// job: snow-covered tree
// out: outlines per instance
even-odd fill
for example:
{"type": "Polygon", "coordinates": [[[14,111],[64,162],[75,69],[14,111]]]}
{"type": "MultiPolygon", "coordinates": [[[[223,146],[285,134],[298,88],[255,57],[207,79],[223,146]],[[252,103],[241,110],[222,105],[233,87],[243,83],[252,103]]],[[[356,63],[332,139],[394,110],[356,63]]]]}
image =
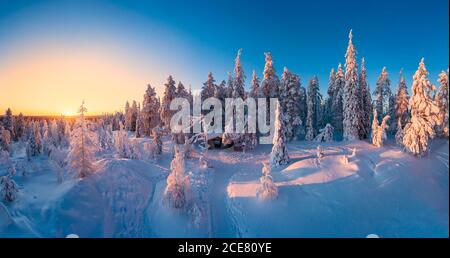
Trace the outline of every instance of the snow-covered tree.
{"type": "Polygon", "coordinates": [[[43,154],[44,152],[47,156],[50,155],[51,149],[53,148],[53,144],[52,139],[50,133],[51,133],[49,129],[47,121],[44,119],[42,123],[41,130],[42,138],[43,154]]]}
{"type": "Polygon", "coordinates": [[[241,63],[241,59],[242,49],[239,49],[235,60],[234,73],[234,78],[232,96],[234,98],[240,98],[245,99],[245,77],[246,79],[241,63]]]}
{"type": "Polygon", "coordinates": [[[299,91],[300,95],[299,100],[299,108],[300,120],[302,121],[302,125],[298,127],[299,131],[296,134],[302,137],[304,137],[306,133],[306,129],[307,109],[307,96],[305,87],[303,87],[299,80],[300,87],[299,91]]]}
{"type": "Polygon", "coordinates": [[[37,156],[41,153],[42,149],[42,145],[40,133],[36,122],[30,122],[29,126],[30,134],[27,144],[26,149],[27,159],[31,161],[31,158],[37,156]]]}
{"type": "Polygon", "coordinates": [[[384,66],[380,75],[377,80],[376,87],[373,94],[376,98],[374,102],[375,107],[377,110],[377,114],[380,115],[380,119],[384,116],[389,114],[390,108],[390,103],[389,103],[392,96],[392,93],[390,87],[390,81],[388,77],[388,74],[385,67],[384,66]]]}
{"type": "Polygon", "coordinates": [[[206,99],[214,96],[215,89],[216,87],[214,78],[212,72],[209,72],[208,75],[207,81],[203,83],[203,85],[201,91],[201,98],[202,102],[206,99]]]}
{"type": "Polygon", "coordinates": [[[9,130],[5,129],[3,128],[5,127],[0,126],[0,150],[8,151],[8,152],[10,151],[11,135],[9,130]]]}
{"type": "Polygon", "coordinates": [[[15,138],[14,135],[15,130],[14,129],[14,124],[12,112],[10,108],[8,108],[5,113],[4,117],[3,118],[3,125],[4,129],[9,131],[10,133],[11,139],[15,138]]]}
{"type": "Polygon", "coordinates": [[[265,65],[263,73],[264,75],[261,85],[262,90],[266,98],[277,98],[279,95],[279,86],[280,82],[275,70],[271,53],[269,52],[265,54],[265,65]]]}
{"type": "Polygon", "coordinates": [[[97,133],[99,146],[102,150],[107,151],[111,151],[114,146],[114,138],[112,130],[112,126],[113,125],[100,122],[97,128],[97,133]]]}
{"type": "Polygon", "coordinates": [[[332,123],[333,118],[333,114],[331,108],[332,108],[332,104],[334,91],[335,75],[334,68],[332,68],[329,75],[328,85],[327,94],[329,96],[325,99],[324,108],[324,123],[332,123]]]}
{"type": "Polygon", "coordinates": [[[177,98],[184,98],[189,99],[189,94],[182,82],[180,81],[177,86],[176,92],[175,94],[177,98]]]}
{"type": "Polygon", "coordinates": [[[17,117],[14,122],[14,127],[15,133],[14,131],[15,139],[17,140],[21,139],[24,135],[25,131],[25,121],[24,117],[22,113],[20,113],[17,117]]]}
{"type": "Polygon", "coordinates": [[[397,144],[398,145],[403,147],[403,139],[404,135],[403,130],[403,126],[401,120],[403,120],[399,117],[397,121],[397,130],[395,135],[395,139],[397,144]]]}
{"type": "Polygon", "coordinates": [[[285,137],[284,130],[283,115],[280,104],[281,103],[277,102],[275,114],[275,119],[274,124],[275,128],[273,140],[273,145],[269,160],[270,166],[274,167],[287,164],[289,162],[289,158],[287,148],[285,144],[285,137]]]}
{"type": "Polygon", "coordinates": [[[161,120],[166,129],[170,130],[170,123],[172,116],[174,113],[174,111],[170,110],[170,104],[172,100],[176,97],[176,89],[175,82],[172,76],[171,75],[167,78],[167,82],[163,85],[165,85],[165,89],[161,105],[161,120]]]}
{"type": "Polygon", "coordinates": [[[278,195],[278,189],[276,185],[273,181],[273,179],[271,175],[271,168],[269,164],[265,163],[263,163],[263,167],[262,172],[263,176],[259,179],[261,184],[257,191],[257,197],[264,200],[271,199],[276,199],[278,195]]]}
{"type": "Polygon", "coordinates": [[[413,77],[412,94],[409,102],[411,115],[410,122],[406,124],[404,130],[403,144],[407,151],[417,156],[422,156],[428,152],[428,143],[429,139],[435,136],[434,126],[439,122],[438,117],[439,109],[432,100],[431,93],[435,88],[427,78],[428,72],[425,66],[423,57],[418,68],[413,77]]]}
{"type": "Polygon", "coordinates": [[[439,75],[440,86],[435,96],[435,101],[439,109],[438,120],[438,124],[436,128],[437,133],[442,136],[449,137],[449,76],[448,71],[446,72],[442,71],[439,75]]]}
{"type": "Polygon", "coordinates": [[[343,134],[343,95],[345,84],[345,77],[343,69],[341,64],[339,64],[335,76],[333,92],[333,97],[331,105],[332,124],[338,134],[343,134]]]}
{"type": "MultiPolygon", "coordinates": [[[[397,128],[399,125],[402,129],[408,121],[409,117],[408,108],[408,103],[409,99],[407,87],[405,79],[401,70],[399,76],[399,81],[397,91],[395,97],[396,98],[395,105],[395,118],[397,121],[397,128]]],[[[399,128],[396,129],[399,130],[399,128]]]]}
{"type": "Polygon", "coordinates": [[[156,144],[155,154],[159,155],[162,154],[162,145],[161,136],[161,132],[160,128],[156,127],[152,130],[152,136],[155,146],[156,144]]]}
{"type": "MultiPolygon", "coordinates": [[[[257,71],[253,70],[252,77],[251,88],[248,95],[251,98],[255,99],[256,107],[256,116],[258,113],[258,106],[257,104],[258,98],[262,98],[264,96],[261,89],[259,79],[256,74],[256,72],[257,71]]],[[[257,134],[257,133],[251,133],[249,137],[250,137],[252,141],[254,146],[252,147],[256,147],[258,143],[257,134]]],[[[257,123],[256,126],[258,126],[257,123]]],[[[255,131],[257,132],[259,130],[255,131]]]]}
{"type": "Polygon", "coordinates": [[[4,176],[0,177],[0,198],[5,201],[10,202],[14,201],[16,199],[19,192],[19,189],[17,185],[13,179],[9,176],[4,176]]]}
{"type": "Polygon", "coordinates": [[[319,142],[329,142],[333,141],[334,135],[334,129],[331,124],[328,123],[323,129],[320,129],[319,134],[315,137],[314,141],[319,142]]]}
{"type": "Polygon", "coordinates": [[[95,172],[95,166],[94,162],[95,158],[94,153],[96,148],[94,144],[95,136],[92,131],[88,128],[87,123],[84,115],[87,111],[83,101],[78,111],[79,115],[72,131],[69,152],[67,158],[67,163],[71,171],[76,174],[77,178],[83,178],[95,172]]]}
{"type": "Polygon", "coordinates": [[[284,69],[280,86],[280,99],[279,99],[283,114],[284,114],[284,122],[285,126],[286,140],[289,141],[293,140],[298,134],[299,128],[302,124],[300,117],[300,83],[299,76],[292,73],[285,67],[284,69]]]}
{"type": "Polygon", "coordinates": [[[362,115],[361,113],[362,125],[360,135],[362,136],[362,140],[368,138],[370,133],[370,123],[371,115],[373,108],[371,94],[370,87],[367,81],[367,75],[365,65],[365,60],[366,59],[362,58],[361,63],[361,70],[359,76],[359,90],[361,101],[361,107],[362,115]]]}
{"type": "Polygon", "coordinates": [[[136,119],[136,123],[135,127],[136,135],[135,133],[136,138],[138,138],[142,137],[144,133],[143,131],[144,125],[142,117],[142,113],[140,109],[140,107],[138,107],[138,111],[136,119]]]}
{"type": "Polygon", "coordinates": [[[318,159],[322,159],[324,156],[324,152],[321,146],[319,144],[316,149],[316,155],[318,159]]]}
{"type": "Polygon", "coordinates": [[[262,97],[263,95],[262,90],[260,86],[260,81],[257,75],[255,70],[253,70],[252,75],[251,89],[250,89],[249,93],[249,97],[256,99],[262,97]]]}
{"type": "Polygon", "coordinates": [[[305,139],[309,141],[313,140],[317,133],[318,128],[320,128],[322,119],[321,116],[321,108],[322,96],[319,90],[319,84],[318,80],[315,75],[309,82],[307,94],[307,107],[306,130],[306,134],[305,139]]]}
{"type": "Polygon", "coordinates": [[[131,108],[129,102],[130,101],[126,101],[125,108],[125,112],[124,110],[125,115],[125,119],[124,126],[125,130],[130,131],[131,131],[131,121],[132,113],[131,108]]]}
{"type": "Polygon", "coordinates": [[[116,150],[116,152],[120,158],[125,158],[129,159],[132,158],[132,154],[133,152],[130,140],[127,133],[124,129],[124,125],[120,122],[119,127],[119,131],[116,132],[114,142],[116,150]]]}
{"type": "Polygon", "coordinates": [[[343,136],[344,140],[356,140],[362,138],[361,131],[362,126],[363,128],[361,116],[362,117],[361,103],[359,90],[358,83],[358,78],[356,56],[356,51],[353,44],[352,40],[353,38],[351,29],[350,31],[349,36],[349,41],[347,51],[345,56],[346,60],[345,65],[345,84],[343,92],[343,136]]]}
{"type": "Polygon", "coordinates": [[[382,120],[381,125],[378,124],[377,111],[375,108],[373,112],[372,133],[372,144],[377,147],[379,147],[383,146],[383,144],[387,137],[386,135],[386,131],[389,127],[386,122],[390,119],[390,115],[386,115],[382,120]]]}
{"type": "Polygon", "coordinates": [[[164,194],[164,199],[166,203],[170,207],[177,209],[181,209],[185,208],[188,200],[188,195],[190,183],[189,177],[186,175],[185,166],[185,157],[178,145],[175,145],[175,156],[170,165],[171,171],[167,179],[167,185],[164,194]]]}
{"type": "Polygon", "coordinates": [[[57,180],[58,183],[62,183],[64,178],[64,169],[66,165],[67,153],[59,148],[54,147],[50,153],[49,159],[50,163],[50,164],[55,172],[57,180]]]}
{"type": "Polygon", "coordinates": [[[233,87],[233,78],[231,73],[229,72],[227,72],[227,76],[226,91],[226,96],[227,98],[231,98],[232,97],[233,87]]]}
{"type": "Polygon", "coordinates": [[[156,94],[155,88],[148,84],[146,92],[144,95],[143,106],[140,114],[140,118],[142,122],[142,126],[140,128],[140,135],[150,135],[151,130],[160,123],[160,118],[159,114],[160,106],[160,102],[156,94]]]}
{"type": "Polygon", "coordinates": [[[3,165],[6,169],[8,176],[12,177],[16,175],[16,167],[10,156],[9,152],[4,150],[0,150],[0,165],[3,165]]]}

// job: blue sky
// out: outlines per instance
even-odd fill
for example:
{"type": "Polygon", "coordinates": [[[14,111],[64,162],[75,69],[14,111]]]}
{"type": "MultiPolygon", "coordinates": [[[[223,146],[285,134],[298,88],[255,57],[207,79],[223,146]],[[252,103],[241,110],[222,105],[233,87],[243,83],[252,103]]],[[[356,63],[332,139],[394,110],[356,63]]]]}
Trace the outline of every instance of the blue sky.
{"type": "Polygon", "coordinates": [[[301,76],[303,86],[313,75],[318,74],[322,92],[326,90],[328,74],[331,68],[344,61],[349,29],[353,29],[355,46],[358,52],[358,58],[365,56],[369,79],[372,90],[381,68],[385,65],[396,88],[398,71],[403,68],[409,84],[422,56],[435,82],[440,71],[448,67],[449,44],[448,27],[449,21],[448,0],[429,0],[425,1],[407,0],[389,1],[385,0],[369,1],[296,1],[238,0],[148,1],[24,1],[20,0],[10,1],[0,0],[0,69],[8,66],[14,59],[26,57],[26,52],[34,53],[45,46],[70,52],[81,52],[96,49],[117,55],[116,61],[128,69],[137,70],[143,85],[126,85],[140,91],[139,100],[147,81],[161,89],[165,77],[170,74],[194,88],[199,88],[209,72],[213,72],[217,80],[226,79],[226,71],[232,71],[236,52],[239,48],[243,48],[242,58],[248,85],[253,68],[261,77],[264,64],[264,52],[271,51],[279,77],[284,66],[301,76]]]}

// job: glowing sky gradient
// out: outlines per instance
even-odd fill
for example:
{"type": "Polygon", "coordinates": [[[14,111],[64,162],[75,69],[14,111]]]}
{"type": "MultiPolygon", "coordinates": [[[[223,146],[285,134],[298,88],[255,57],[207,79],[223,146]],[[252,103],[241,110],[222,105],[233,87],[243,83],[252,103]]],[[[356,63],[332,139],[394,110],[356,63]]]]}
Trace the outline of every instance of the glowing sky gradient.
{"type": "Polygon", "coordinates": [[[226,72],[233,69],[234,58],[238,48],[244,48],[242,59],[248,85],[253,68],[262,77],[265,51],[272,51],[279,77],[284,65],[301,76],[303,86],[316,73],[319,77],[321,89],[325,94],[329,69],[344,61],[348,30],[353,27],[358,57],[365,57],[371,89],[382,67],[386,65],[394,88],[397,83],[397,72],[403,67],[409,84],[420,59],[424,55],[433,83],[437,78],[437,74],[448,67],[448,0],[408,1],[336,1],[270,1],[261,0],[193,1],[12,1],[0,0],[0,112],[11,106],[15,114],[19,112],[29,115],[46,115],[73,114],[84,98],[90,114],[98,114],[123,109],[125,101],[134,99],[141,101],[147,82],[157,87],[158,93],[162,93],[164,79],[170,74],[188,86],[199,89],[211,70],[218,81],[226,78],[226,72]]]}

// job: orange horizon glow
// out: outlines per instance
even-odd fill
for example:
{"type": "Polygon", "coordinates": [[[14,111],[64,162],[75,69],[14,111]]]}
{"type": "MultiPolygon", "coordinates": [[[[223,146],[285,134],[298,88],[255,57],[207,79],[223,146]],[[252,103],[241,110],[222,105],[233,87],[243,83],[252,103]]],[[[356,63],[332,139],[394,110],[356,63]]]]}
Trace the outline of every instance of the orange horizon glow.
{"type": "MultiPolygon", "coordinates": [[[[157,78],[156,74],[157,70],[153,73],[143,72],[144,69],[139,69],[140,65],[111,51],[99,48],[85,49],[59,49],[53,46],[49,46],[43,49],[39,48],[19,54],[11,55],[4,66],[0,66],[0,116],[8,107],[12,110],[14,115],[22,114],[28,116],[72,116],[77,115],[77,111],[82,101],[85,100],[89,116],[105,114],[123,110],[126,101],[134,100],[141,102],[150,78],[157,78]]],[[[157,85],[152,84],[159,93],[162,82],[157,85]]]]}

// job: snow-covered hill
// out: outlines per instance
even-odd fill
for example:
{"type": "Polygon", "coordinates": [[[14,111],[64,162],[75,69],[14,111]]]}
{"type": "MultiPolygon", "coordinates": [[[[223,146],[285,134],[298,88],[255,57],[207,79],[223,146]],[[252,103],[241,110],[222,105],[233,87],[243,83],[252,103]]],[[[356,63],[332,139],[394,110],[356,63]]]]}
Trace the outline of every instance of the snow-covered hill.
{"type": "Polygon", "coordinates": [[[448,140],[433,140],[430,156],[419,159],[408,155],[392,144],[377,149],[365,141],[323,144],[325,155],[320,161],[316,156],[317,143],[295,142],[288,144],[290,164],[271,171],[279,191],[278,199],[270,201],[262,201],[255,198],[263,161],[267,161],[271,145],[263,145],[253,152],[242,153],[229,150],[210,150],[207,157],[209,168],[200,167],[197,154],[186,162],[191,181],[189,212],[175,212],[162,204],[162,200],[172,156],[169,141],[164,141],[164,154],[156,161],[120,159],[107,156],[96,162],[100,169],[95,175],[82,180],[67,180],[61,184],[57,183],[55,174],[44,157],[34,162],[29,175],[25,177],[17,175],[15,179],[21,189],[19,197],[15,202],[0,206],[0,237],[64,237],[69,234],[76,234],[82,237],[300,237],[365,237],[370,234],[376,234],[382,237],[448,237],[449,222],[448,207],[449,190],[448,157],[448,140]],[[348,163],[344,162],[344,156],[348,156],[348,163]],[[356,155],[351,155],[355,147],[356,155]]]}

